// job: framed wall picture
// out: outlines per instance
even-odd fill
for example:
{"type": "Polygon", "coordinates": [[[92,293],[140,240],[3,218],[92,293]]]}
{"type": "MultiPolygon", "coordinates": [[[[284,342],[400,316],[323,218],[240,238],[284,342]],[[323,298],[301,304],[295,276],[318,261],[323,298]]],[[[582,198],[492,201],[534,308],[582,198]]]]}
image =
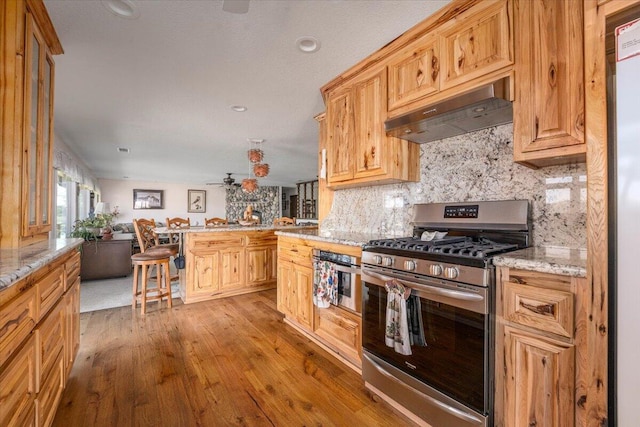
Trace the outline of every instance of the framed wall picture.
{"type": "Polygon", "coordinates": [[[133,209],[163,209],[164,200],[163,195],[163,190],[156,190],[134,189],[133,192],[133,209]]]}
{"type": "Polygon", "coordinates": [[[188,213],[202,213],[206,212],[206,190],[188,190],[188,213]]]}

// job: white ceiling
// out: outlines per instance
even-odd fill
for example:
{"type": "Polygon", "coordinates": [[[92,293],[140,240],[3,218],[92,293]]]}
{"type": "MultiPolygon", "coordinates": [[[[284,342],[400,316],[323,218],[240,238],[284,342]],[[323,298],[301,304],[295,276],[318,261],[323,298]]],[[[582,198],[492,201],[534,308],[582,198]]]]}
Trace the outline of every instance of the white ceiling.
{"type": "Polygon", "coordinates": [[[260,180],[260,184],[291,186],[296,182],[316,179],[317,125],[313,117],[324,110],[320,87],[446,4],[449,0],[252,0],[247,14],[234,14],[222,11],[222,1],[157,0],[135,1],[141,15],[135,20],[115,16],[98,0],[44,0],[65,52],[56,58],[55,132],[91,169],[98,178],[202,184],[221,181],[227,172],[248,175],[250,169],[246,154],[250,138],[264,138],[265,162],[270,163],[270,175],[260,180]],[[313,36],[320,40],[321,50],[312,54],[298,51],[294,43],[300,36],[313,36]],[[246,105],[249,110],[241,114],[231,110],[230,105],[246,105]],[[118,153],[117,147],[131,148],[129,154],[118,153]]]}

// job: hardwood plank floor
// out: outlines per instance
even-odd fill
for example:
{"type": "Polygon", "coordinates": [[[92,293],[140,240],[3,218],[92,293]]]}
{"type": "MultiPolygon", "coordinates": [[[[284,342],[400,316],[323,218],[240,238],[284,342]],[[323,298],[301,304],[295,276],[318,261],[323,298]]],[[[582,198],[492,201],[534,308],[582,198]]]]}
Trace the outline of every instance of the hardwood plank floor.
{"type": "Polygon", "coordinates": [[[412,422],[364,388],[361,377],[314,343],[284,324],[275,306],[276,292],[272,290],[219,300],[185,305],[175,299],[173,310],[150,303],[146,317],[125,307],[81,314],[81,346],[54,421],[54,426],[343,426],[413,426],[412,422]]]}

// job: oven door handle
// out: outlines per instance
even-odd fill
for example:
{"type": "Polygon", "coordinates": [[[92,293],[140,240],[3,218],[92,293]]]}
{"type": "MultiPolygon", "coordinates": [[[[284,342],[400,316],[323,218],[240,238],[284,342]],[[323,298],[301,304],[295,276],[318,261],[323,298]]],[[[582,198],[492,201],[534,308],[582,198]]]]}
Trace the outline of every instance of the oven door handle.
{"type": "MultiPolygon", "coordinates": [[[[356,274],[360,274],[361,271],[360,268],[354,267],[349,267],[329,261],[330,263],[334,265],[334,269],[337,271],[347,273],[356,274]]],[[[313,259],[319,259],[317,258],[313,257],[315,258],[313,259]]]]}
{"type": "Polygon", "coordinates": [[[389,281],[394,280],[410,288],[418,296],[428,298],[426,295],[431,294],[440,295],[459,300],[470,301],[483,301],[484,297],[478,294],[466,292],[447,289],[424,284],[418,284],[419,288],[415,288],[416,284],[412,284],[411,282],[407,282],[400,279],[382,275],[378,273],[367,271],[365,274],[383,281],[389,281]]]}
{"type": "Polygon", "coordinates": [[[482,426],[484,420],[477,417],[472,414],[453,407],[430,396],[410,386],[399,380],[388,372],[383,369],[365,353],[363,351],[362,357],[367,359],[371,365],[381,374],[395,383],[408,388],[413,393],[417,393],[433,405],[438,407],[450,414],[467,422],[482,426]]]}

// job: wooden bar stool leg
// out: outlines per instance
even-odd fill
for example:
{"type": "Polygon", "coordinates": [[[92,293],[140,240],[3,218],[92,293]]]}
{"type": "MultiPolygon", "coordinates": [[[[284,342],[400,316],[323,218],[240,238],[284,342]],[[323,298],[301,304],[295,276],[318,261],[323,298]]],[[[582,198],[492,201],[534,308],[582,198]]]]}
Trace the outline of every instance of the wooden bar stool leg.
{"type": "Polygon", "coordinates": [[[146,314],[146,309],[147,289],[148,273],[149,265],[147,264],[143,264],[142,267],[142,276],[141,303],[141,314],[146,314]]]}
{"type": "Polygon", "coordinates": [[[168,308],[172,308],[172,297],[171,282],[170,263],[167,261],[165,264],[165,268],[166,268],[164,277],[165,281],[166,290],[167,292],[168,308]]]}
{"type": "Polygon", "coordinates": [[[132,307],[135,311],[137,305],[138,287],[138,282],[139,266],[136,262],[136,264],[134,264],[133,279],[133,290],[132,307]]]}

